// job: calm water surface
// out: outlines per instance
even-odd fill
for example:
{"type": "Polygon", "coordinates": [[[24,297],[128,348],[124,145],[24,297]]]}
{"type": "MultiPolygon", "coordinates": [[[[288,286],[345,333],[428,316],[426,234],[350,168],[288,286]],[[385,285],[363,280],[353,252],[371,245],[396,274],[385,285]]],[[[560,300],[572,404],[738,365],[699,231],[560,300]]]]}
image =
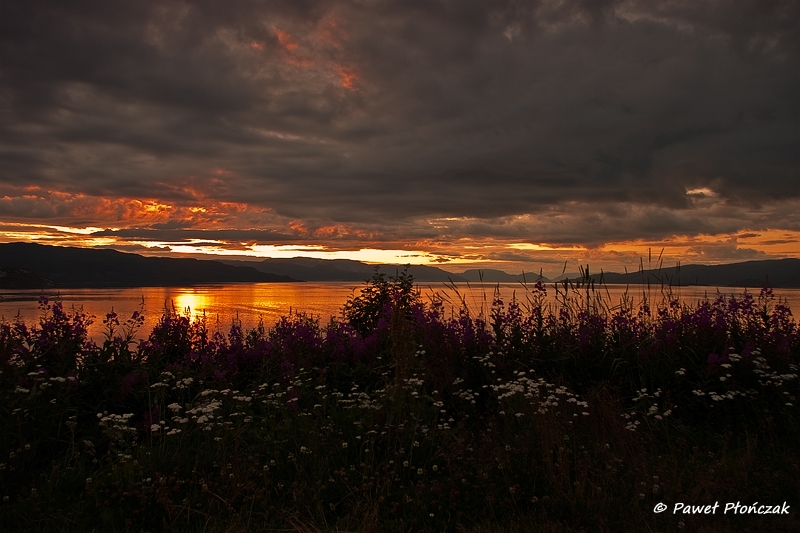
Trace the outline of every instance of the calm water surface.
{"type": "MultiPolygon", "coordinates": [[[[66,309],[79,309],[96,318],[89,332],[97,340],[102,338],[103,328],[102,321],[106,314],[113,310],[124,320],[134,312],[144,310],[146,321],[140,333],[145,337],[167,308],[196,317],[205,315],[210,327],[227,331],[234,320],[239,320],[245,328],[255,327],[261,319],[268,328],[282,317],[300,311],[318,317],[324,322],[341,315],[341,308],[348,298],[359,293],[363,284],[347,282],[308,283],[267,283],[225,284],[179,288],[171,287],[149,287],[110,289],[63,289],[46,293],[51,300],[61,301],[66,309]]],[[[434,293],[438,293],[457,308],[463,300],[474,315],[486,310],[490,307],[496,288],[507,302],[513,297],[524,302],[528,293],[520,284],[458,284],[454,287],[439,283],[423,283],[418,286],[428,301],[434,293]]],[[[21,291],[0,291],[0,318],[12,322],[18,317],[32,325],[42,315],[37,303],[43,292],[36,290],[21,291]]],[[[741,288],[682,287],[677,294],[686,303],[693,304],[706,296],[714,299],[718,292],[727,296],[742,294],[741,288]]],[[[800,308],[800,289],[775,289],[776,299],[784,299],[795,312],[800,308]]],[[[626,286],[609,286],[602,291],[605,300],[617,305],[626,291],[626,286]]],[[[628,296],[638,303],[648,290],[631,285],[627,290],[628,296]]],[[[661,290],[650,289],[649,300],[655,302],[662,301],[661,290]]],[[[555,291],[552,284],[547,284],[548,301],[555,303],[555,291]]]]}

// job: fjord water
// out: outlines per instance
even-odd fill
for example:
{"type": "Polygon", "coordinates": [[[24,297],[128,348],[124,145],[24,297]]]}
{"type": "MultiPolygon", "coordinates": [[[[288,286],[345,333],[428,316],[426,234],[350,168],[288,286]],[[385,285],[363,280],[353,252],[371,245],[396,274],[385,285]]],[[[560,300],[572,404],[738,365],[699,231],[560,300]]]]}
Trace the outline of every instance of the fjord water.
{"type": "MultiPolygon", "coordinates": [[[[44,294],[52,302],[61,302],[66,311],[79,310],[95,318],[89,333],[97,341],[101,340],[104,329],[102,322],[109,312],[115,311],[122,323],[136,311],[144,311],[145,321],[138,335],[144,338],[166,310],[189,314],[194,318],[205,316],[209,329],[227,332],[234,321],[239,321],[245,329],[254,328],[261,320],[265,327],[271,327],[282,317],[299,312],[319,318],[324,324],[332,317],[341,317],[341,308],[349,297],[359,294],[363,284],[348,282],[310,282],[306,283],[241,283],[186,287],[162,287],[61,289],[47,292],[36,290],[0,291],[0,318],[11,323],[18,318],[30,325],[38,322],[42,312],[39,307],[39,299],[44,294]]],[[[517,283],[484,283],[447,285],[440,283],[420,283],[418,287],[427,302],[436,293],[443,297],[447,311],[457,312],[463,302],[473,315],[489,310],[496,290],[507,304],[514,297],[524,304],[531,291],[517,283]]],[[[645,296],[654,304],[663,300],[661,288],[637,286],[607,285],[599,292],[610,306],[618,305],[625,294],[637,305],[645,296]]],[[[673,291],[683,303],[694,305],[703,298],[715,299],[720,294],[726,297],[742,295],[743,289],[726,287],[680,287],[673,291]]],[[[773,304],[784,301],[796,314],[800,308],[800,289],[775,289],[773,304]]],[[[556,291],[550,282],[547,286],[547,302],[556,304],[556,291]]],[[[750,290],[754,297],[758,297],[758,290],[750,290]]]]}
{"type": "Polygon", "coordinates": [[[351,295],[360,293],[360,287],[353,283],[234,283],[202,286],[180,287],[93,288],[62,289],[46,292],[31,290],[7,291],[0,293],[0,317],[12,322],[18,317],[28,324],[36,323],[41,315],[39,300],[44,293],[51,302],[61,302],[65,310],[80,310],[96,318],[89,330],[94,339],[102,338],[104,328],[102,322],[108,313],[115,312],[122,323],[137,311],[144,312],[145,320],[140,333],[147,334],[166,311],[190,315],[193,319],[205,316],[210,329],[218,328],[226,333],[234,321],[239,321],[246,330],[255,327],[262,321],[267,328],[283,317],[299,311],[327,321],[330,317],[339,315],[341,307],[351,295]]]}

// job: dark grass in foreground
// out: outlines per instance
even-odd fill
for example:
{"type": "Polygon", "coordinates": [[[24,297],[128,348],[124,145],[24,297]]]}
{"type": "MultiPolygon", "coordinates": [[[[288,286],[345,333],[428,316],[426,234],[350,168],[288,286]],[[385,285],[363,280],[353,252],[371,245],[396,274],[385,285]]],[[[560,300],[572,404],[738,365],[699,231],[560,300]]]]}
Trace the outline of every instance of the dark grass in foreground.
{"type": "Polygon", "coordinates": [[[0,529],[11,531],[690,531],[797,531],[800,526],[800,433],[797,398],[800,332],[788,308],[775,301],[770,292],[685,306],[667,295],[656,308],[626,303],[611,309],[592,291],[562,293],[557,307],[544,305],[545,286],[537,282],[520,302],[495,302],[477,317],[464,308],[456,317],[445,313],[441,300],[424,303],[406,274],[388,279],[378,274],[343,307],[343,318],[326,325],[300,314],[285,318],[269,329],[210,331],[204,322],[166,313],[145,342],[135,343],[140,315],[121,324],[115,315],[106,316],[107,339],[99,346],[86,339],[87,316],[44,301],[39,325],[0,324],[0,529]],[[790,506],[790,515],[722,515],[724,504],[734,502],[790,506]],[[716,515],[672,515],[674,503],[703,504],[721,503],[716,515]],[[658,501],[670,507],[662,514],[652,512],[658,501]]]}

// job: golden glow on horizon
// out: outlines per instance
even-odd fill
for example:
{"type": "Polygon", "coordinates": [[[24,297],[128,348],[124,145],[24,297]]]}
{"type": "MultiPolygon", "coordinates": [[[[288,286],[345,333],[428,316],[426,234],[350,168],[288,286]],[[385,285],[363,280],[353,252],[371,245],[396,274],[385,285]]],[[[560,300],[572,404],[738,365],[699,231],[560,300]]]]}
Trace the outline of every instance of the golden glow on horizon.
{"type": "Polygon", "coordinates": [[[586,250],[586,247],[580,246],[570,246],[566,247],[560,246],[553,246],[545,244],[521,243],[514,243],[506,245],[509,248],[519,250],[544,251],[581,251],[586,250]]]}
{"type": "Polygon", "coordinates": [[[58,226],[54,225],[49,227],[56,230],[67,233],[71,233],[83,235],[89,235],[95,232],[103,231],[103,228],[95,227],[91,227],[79,228],[64,226],[58,226]]]}
{"type": "MultiPolygon", "coordinates": [[[[95,232],[103,231],[107,228],[94,227],[90,226],[86,227],[76,227],[57,225],[30,223],[0,222],[0,227],[9,227],[32,228],[50,229],[64,233],[82,235],[89,235],[95,232]]],[[[2,231],[1,235],[8,235],[9,232],[2,231]]],[[[118,228],[108,228],[113,231],[119,230],[118,228]]]]}
{"type": "Polygon", "coordinates": [[[223,241],[212,239],[203,239],[191,238],[186,241],[190,244],[206,244],[223,245],[226,243],[223,241]]]}
{"type": "MultiPolygon", "coordinates": [[[[193,237],[180,240],[150,240],[113,234],[95,235],[110,230],[95,226],[77,227],[72,225],[13,222],[0,222],[0,242],[21,241],[65,246],[117,248],[121,250],[152,255],[187,254],[230,257],[277,258],[308,257],[322,259],[348,259],[370,263],[428,265],[455,271],[464,265],[513,271],[550,266],[555,271],[555,265],[591,264],[606,270],[619,271],[638,267],[640,258],[655,260],[660,255],[664,265],[698,263],[712,264],[785,257],[800,258],[800,231],[776,229],[695,236],[678,235],[660,239],[644,239],[603,243],[599,245],[576,245],[566,246],[541,242],[510,242],[499,239],[475,237],[462,237],[449,240],[391,241],[356,228],[337,226],[325,226],[309,229],[302,220],[279,221],[276,231],[289,227],[296,231],[294,244],[256,244],[247,239],[245,231],[240,239],[222,240],[214,232],[215,227],[231,231],[226,227],[195,220],[187,227],[208,231],[208,238],[193,237]],[[377,241],[388,249],[374,246],[377,241]]],[[[208,209],[216,209],[219,204],[210,204],[208,209]]],[[[138,224],[139,220],[127,220],[129,224],[138,224]]],[[[165,206],[153,201],[152,206],[165,206]]],[[[149,205],[145,200],[139,206],[149,205]]],[[[159,222],[165,219],[152,217],[159,222]]]]}
{"type": "MultiPolygon", "coordinates": [[[[202,254],[226,256],[242,256],[286,259],[300,256],[321,259],[347,259],[371,263],[386,263],[424,265],[436,264],[435,260],[438,256],[422,251],[410,251],[406,250],[363,248],[356,250],[329,250],[322,246],[314,245],[255,245],[244,248],[230,249],[211,247],[164,243],[149,243],[148,247],[157,248],[167,246],[172,252],[186,254],[202,254]]],[[[447,261],[453,263],[466,263],[475,261],[457,260],[447,261]]]]}

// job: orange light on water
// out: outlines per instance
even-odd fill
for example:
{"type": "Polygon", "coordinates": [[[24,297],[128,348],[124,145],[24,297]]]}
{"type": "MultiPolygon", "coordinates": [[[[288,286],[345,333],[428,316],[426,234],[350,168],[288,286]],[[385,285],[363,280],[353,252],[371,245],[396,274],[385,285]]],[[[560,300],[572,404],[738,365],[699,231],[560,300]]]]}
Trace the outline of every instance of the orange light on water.
{"type": "Polygon", "coordinates": [[[204,311],[208,310],[211,304],[211,300],[207,295],[192,291],[186,291],[173,297],[172,305],[177,312],[188,315],[193,320],[203,315],[204,311]]]}

